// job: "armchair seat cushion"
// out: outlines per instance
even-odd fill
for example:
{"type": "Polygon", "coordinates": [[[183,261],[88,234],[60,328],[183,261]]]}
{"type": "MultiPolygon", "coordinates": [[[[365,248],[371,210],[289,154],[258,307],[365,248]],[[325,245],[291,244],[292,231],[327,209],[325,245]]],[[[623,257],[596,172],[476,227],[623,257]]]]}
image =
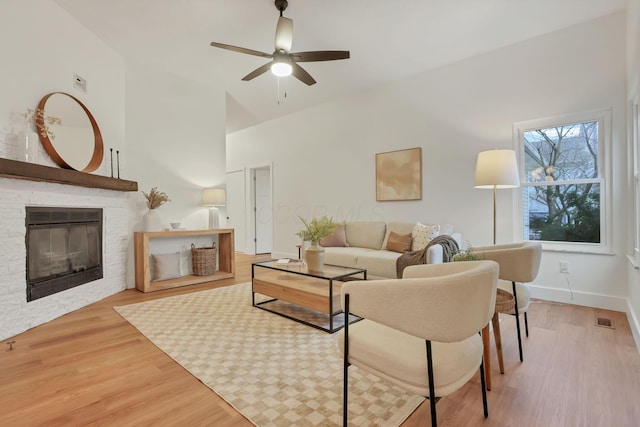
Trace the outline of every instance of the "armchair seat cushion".
{"type": "MultiPolygon", "coordinates": [[[[417,394],[428,397],[429,393],[425,339],[418,338],[369,320],[363,320],[349,326],[349,362],[363,369],[417,394]],[[366,364],[358,362],[366,360],[366,364]]],[[[437,397],[445,396],[460,388],[476,374],[482,360],[483,347],[480,335],[476,334],[461,342],[449,343],[432,342],[433,361],[435,374],[435,393],[437,397]]],[[[344,329],[339,332],[338,342],[341,354],[344,354],[344,329]]]]}
{"type": "MultiPolygon", "coordinates": [[[[520,314],[525,313],[528,309],[531,295],[531,291],[528,285],[516,282],[516,289],[518,306],[518,310],[520,314]]],[[[502,289],[512,295],[513,295],[513,287],[511,281],[502,280],[498,280],[498,288],[502,289]]],[[[513,309],[510,311],[504,313],[511,314],[515,314],[515,310],[513,309]]]]}

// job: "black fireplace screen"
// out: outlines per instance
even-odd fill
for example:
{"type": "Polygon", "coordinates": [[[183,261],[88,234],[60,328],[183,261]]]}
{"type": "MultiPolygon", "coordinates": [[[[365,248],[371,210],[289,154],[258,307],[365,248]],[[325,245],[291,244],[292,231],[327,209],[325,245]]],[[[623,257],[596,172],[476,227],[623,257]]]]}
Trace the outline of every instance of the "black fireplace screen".
{"type": "Polygon", "coordinates": [[[99,279],[103,277],[102,260],[102,209],[35,207],[26,207],[27,234],[26,238],[27,252],[27,301],[34,300],[99,279]]]}

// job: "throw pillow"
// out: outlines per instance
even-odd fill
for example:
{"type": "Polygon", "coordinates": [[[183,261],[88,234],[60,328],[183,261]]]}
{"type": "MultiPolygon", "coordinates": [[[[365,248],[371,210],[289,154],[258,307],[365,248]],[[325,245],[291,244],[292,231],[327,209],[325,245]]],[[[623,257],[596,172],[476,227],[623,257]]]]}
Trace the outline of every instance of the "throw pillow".
{"type": "Polygon", "coordinates": [[[412,231],[412,236],[413,238],[411,250],[413,251],[420,250],[424,249],[430,241],[439,235],[439,225],[434,225],[428,226],[417,222],[412,231]]]}
{"type": "Polygon", "coordinates": [[[330,235],[320,240],[320,245],[324,247],[345,247],[349,246],[347,242],[346,235],[346,230],[344,224],[340,224],[336,226],[335,231],[330,235]]]}
{"type": "Polygon", "coordinates": [[[394,233],[396,232],[391,231],[388,240],[386,250],[403,253],[411,250],[412,238],[412,234],[401,235],[394,233]]]}
{"type": "Polygon", "coordinates": [[[181,277],[180,268],[180,255],[177,251],[176,253],[164,254],[151,254],[153,265],[153,276],[152,281],[166,280],[181,277]]]}

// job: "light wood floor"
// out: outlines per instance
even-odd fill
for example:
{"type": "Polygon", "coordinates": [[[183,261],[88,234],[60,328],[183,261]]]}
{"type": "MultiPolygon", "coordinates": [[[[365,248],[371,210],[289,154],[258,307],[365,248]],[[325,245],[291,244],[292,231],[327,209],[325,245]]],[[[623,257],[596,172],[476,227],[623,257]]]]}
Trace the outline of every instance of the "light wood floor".
{"type": "MultiPolygon", "coordinates": [[[[214,393],[153,345],[115,312],[111,307],[250,281],[250,263],[259,258],[238,254],[236,258],[237,278],[146,294],[133,290],[125,291],[16,336],[13,352],[3,343],[0,352],[0,426],[150,425],[211,426],[248,426],[252,425],[214,393]]],[[[489,417],[486,421],[482,415],[479,375],[459,391],[440,400],[437,407],[439,424],[443,426],[603,426],[630,427],[640,425],[640,356],[635,346],[625,315],[621,313],[547,302],[534,301],[529,312],[530,337],[524,340],[524,363],[519,363],[514,318],[505,315],[501,323],[506,373],[499,375],[494,347],[492,355],[492,390],[488,393],[489,417]],[[596,315],[611,318],[615,323],[615,330],[595,326],[596,315]]],[[[429,407],[426,402],[402,426],[407,427],[430,425],[429,407]]]]}

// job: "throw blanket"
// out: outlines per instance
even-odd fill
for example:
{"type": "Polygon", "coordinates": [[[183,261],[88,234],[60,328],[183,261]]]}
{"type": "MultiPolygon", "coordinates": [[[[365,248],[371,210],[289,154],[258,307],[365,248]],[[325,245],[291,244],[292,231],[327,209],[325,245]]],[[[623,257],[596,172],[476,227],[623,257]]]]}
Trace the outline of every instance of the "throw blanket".
{"type": "Polygon", "coordinates": [[[448,235],[440,235],[430,241],[424,249],[405,253],[398,258],[396,263],[397,277],[402,279],[402,273],[407,266],[427,263],[426,254],[429,248],[434,245],[437,244],[441,245],[443,249],[443,262],[450,262],[453,260],[453,256],[459,251],[459,247],[455,239],[448,235]]]}

